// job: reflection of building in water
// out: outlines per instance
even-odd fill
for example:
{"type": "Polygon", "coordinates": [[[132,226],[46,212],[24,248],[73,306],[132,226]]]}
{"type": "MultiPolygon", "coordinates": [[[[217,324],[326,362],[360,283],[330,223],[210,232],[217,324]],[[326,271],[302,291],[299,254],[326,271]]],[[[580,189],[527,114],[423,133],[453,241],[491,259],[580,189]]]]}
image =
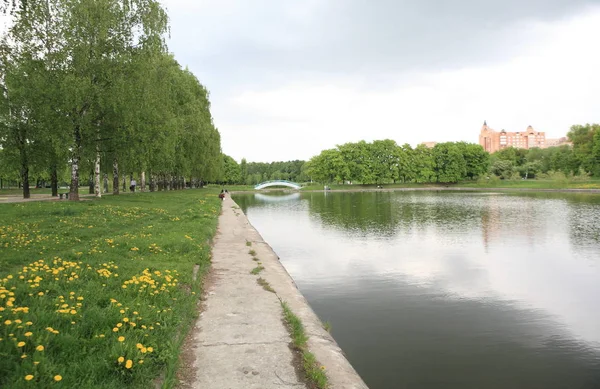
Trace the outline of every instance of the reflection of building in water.
{"type": "Polygon", "coordinates": [[[514,241],[520,238],[526,238],[529,245],[534,245],[536,236],[543,238],[544,234],[540,233],[540,229],[545,230],[545,224],[538,220],[530,199],[526,198],[491,194],[487,196],[486,206],[482,207],[481,224],[485,251],[487,252],[491,242],[496,241],[514,241]]]}

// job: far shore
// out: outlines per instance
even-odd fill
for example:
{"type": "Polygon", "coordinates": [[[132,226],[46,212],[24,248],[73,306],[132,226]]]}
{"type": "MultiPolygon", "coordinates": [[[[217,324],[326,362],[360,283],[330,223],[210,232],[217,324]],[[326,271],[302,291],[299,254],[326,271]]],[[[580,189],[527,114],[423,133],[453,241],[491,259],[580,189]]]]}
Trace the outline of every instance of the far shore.
{"type": "MultiPolygon", "coordinates": [[[[546,192],[583,193],[600,194],[600,189],[588,188],[532,188],[510,187],[466,187],[447,185],[449,186],[433,186],[411,187],[385,187],[380,188],[368,187],[364,187],[348,185],[348,188],[340,188],[330,189],[325,192],[384,192],[407,191],[490,191],[513,192],[546,192]]],[[[308,193],[323,192],[325,189],[307,189],[295,190],[287,188],[275,188],[256,190],[248,188],[249,189],[237,189],[229,190],[231,194],[244,193],[257,193],[280,192],[295,193],[293,192],[308,193]]]]}

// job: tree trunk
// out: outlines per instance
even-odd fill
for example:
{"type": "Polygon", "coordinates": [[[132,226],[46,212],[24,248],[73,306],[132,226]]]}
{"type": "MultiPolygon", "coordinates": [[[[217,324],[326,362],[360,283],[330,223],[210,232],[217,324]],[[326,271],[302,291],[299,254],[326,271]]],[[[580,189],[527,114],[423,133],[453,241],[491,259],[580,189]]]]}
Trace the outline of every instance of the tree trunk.
{"type": "Polygon", "coordinates": [[[88,186],[89,188],[88,193],[90,194],[94,194],[94,172],[93,169],[90,173],[88,181],[88,186]]]}
{"type": "Polygon", "coordinates": [[[72,153],[71,164],[71,178],[69,198],[70,201],[79,201],[79,167],[81,151],[81,136],[80,127],[77,125],[74,130],[74,145],[72,153]]]}
{"type": "Polygon", "coordinates": [[[96,157],[94,167],[94,191],[95,197],[100,198],[102,195],[101,189],[100,168],[100,159],[99,142],[96,142],[96,157]]]}
{"type": "Polygon", "coordinates": [[[119,174],[118,159],[115,155],[113,162],[113,195],[119,195],[119,174]]]}
{"type": "Polygon", "coordinates": [[[21,177],[23,181],[23,198],[27,199],[30,198],[29,177],[29,169],[28,164],[26,161],[23,165],[22,163],[21,172],[21,177]]]}
{"type": "Polygon", "coordinates": [[[51,186],[52,196],[54,197],[58,197],[58,183],[57,166],[53,165],[51,169],[51,186]]]}
{"type": "Polygon", "coordinates": [[[104,172],[103,179],[104,189],[104,193],[107,193],[108,191],[108,175],[105,173],[104,172]]]}
{"type": "Polygon", "coordinates": [[[155,175],[151,173],[150,174],[150,188],[150,192],[154,192],[155,190],[155,175]]]}
{"type": "Polygon", "coordinates": [[[146,172],[142,171],[140,177],[140,191],[143,192],[146,190],[146,178],[145,173],[146,172]]]}
{"type": "Polygon", "coordinates": [[[123,192],[127,192],[126,181],[126,177],[124,174],[122,182],[122,188],[123,192]]]}

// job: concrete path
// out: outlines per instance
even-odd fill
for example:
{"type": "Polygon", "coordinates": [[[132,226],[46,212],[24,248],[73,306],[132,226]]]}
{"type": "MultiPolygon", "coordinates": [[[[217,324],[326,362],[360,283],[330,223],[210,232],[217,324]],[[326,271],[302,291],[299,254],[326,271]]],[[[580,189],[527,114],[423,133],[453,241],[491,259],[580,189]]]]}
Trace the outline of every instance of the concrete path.
{"type": "Polygon", "coordinates": [[[291,339],[282,319],[282,308],[277,295],[264,290],[256,281],[260,276],[249,274],[256,265],[248,251],[257,247],[248,247],[245,241],[260,238],[236,204],[228,196],[223,202],[223,208],[212,252],[212,280],[208,286],[205,308],[194,328],[193,344],[195,379],[190,386],[197,389],[306,388],[297,375],[293,364],[294,354],[289,346],[291,339]]]}

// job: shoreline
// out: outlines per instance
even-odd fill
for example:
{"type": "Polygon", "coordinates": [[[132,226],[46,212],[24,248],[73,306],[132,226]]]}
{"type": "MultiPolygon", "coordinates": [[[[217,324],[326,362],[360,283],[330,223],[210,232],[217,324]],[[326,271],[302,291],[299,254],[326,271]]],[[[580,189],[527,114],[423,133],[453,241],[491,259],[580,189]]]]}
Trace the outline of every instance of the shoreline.
{"type": "Polygon", "coordinates": [[[376,188],[350,188],[346,189],[316,190],[271,189],[255,190],[236,190],[230,191],[231,194],[246,193],[264,193],[275,192],[298,193],[338,192],[385,192],[408,191],[487,191],[510,192],[534,192],[567,193],[579,193],[600,194],[600,189],[561,188],[509,188],[487,187],[469,187],[433,186],[431,187],[418,187],[376,188]]]}
{"type": "MultiPolygon", "coordinates": [[[[369,389],[351,364],[346,358],[342,350],[330,333],[325,330],[323,324],[298,288],[294,280],[280,261],[279,257],[268,243],[264,239],[258,230],[252,225],[243,211],[239,208],[238,213],[245,221],[252,232],[251,236],[253,244],[260,247],[259,254],[266,271],[260,274],[273,288],[281,301],[285,301],[293,312],[301,319],[308,337],[307,345],[309,349],[320,363],[325,366],[330,388],[351,389],[369,389]]],[[[237,207],[237,202],[231,200],[237,207]]]]}
{"type": "Polygon", "coordinates": [[[249,387],[274,388],[282,386],[291,387],[342,389],[369,389],[352,366],[334,339],[326,330],[271,247],[251,224],[246,216],[229,195],[223,201],[216,234],[212,246],[212,265],[207,277],[212,280],[204,293],[203,309],[188,337],[189,365],[181,373],[183,377],[189,377],[181,387],[215,389],[225,388],[240,389],[249,387]],[[318,385],[314,375],[327,376],[318,385]],[[292,326],[289,321],[292,317],[301,324],[292,326]],[[303,333],[298,344],[298,330],[303,333]]]}

